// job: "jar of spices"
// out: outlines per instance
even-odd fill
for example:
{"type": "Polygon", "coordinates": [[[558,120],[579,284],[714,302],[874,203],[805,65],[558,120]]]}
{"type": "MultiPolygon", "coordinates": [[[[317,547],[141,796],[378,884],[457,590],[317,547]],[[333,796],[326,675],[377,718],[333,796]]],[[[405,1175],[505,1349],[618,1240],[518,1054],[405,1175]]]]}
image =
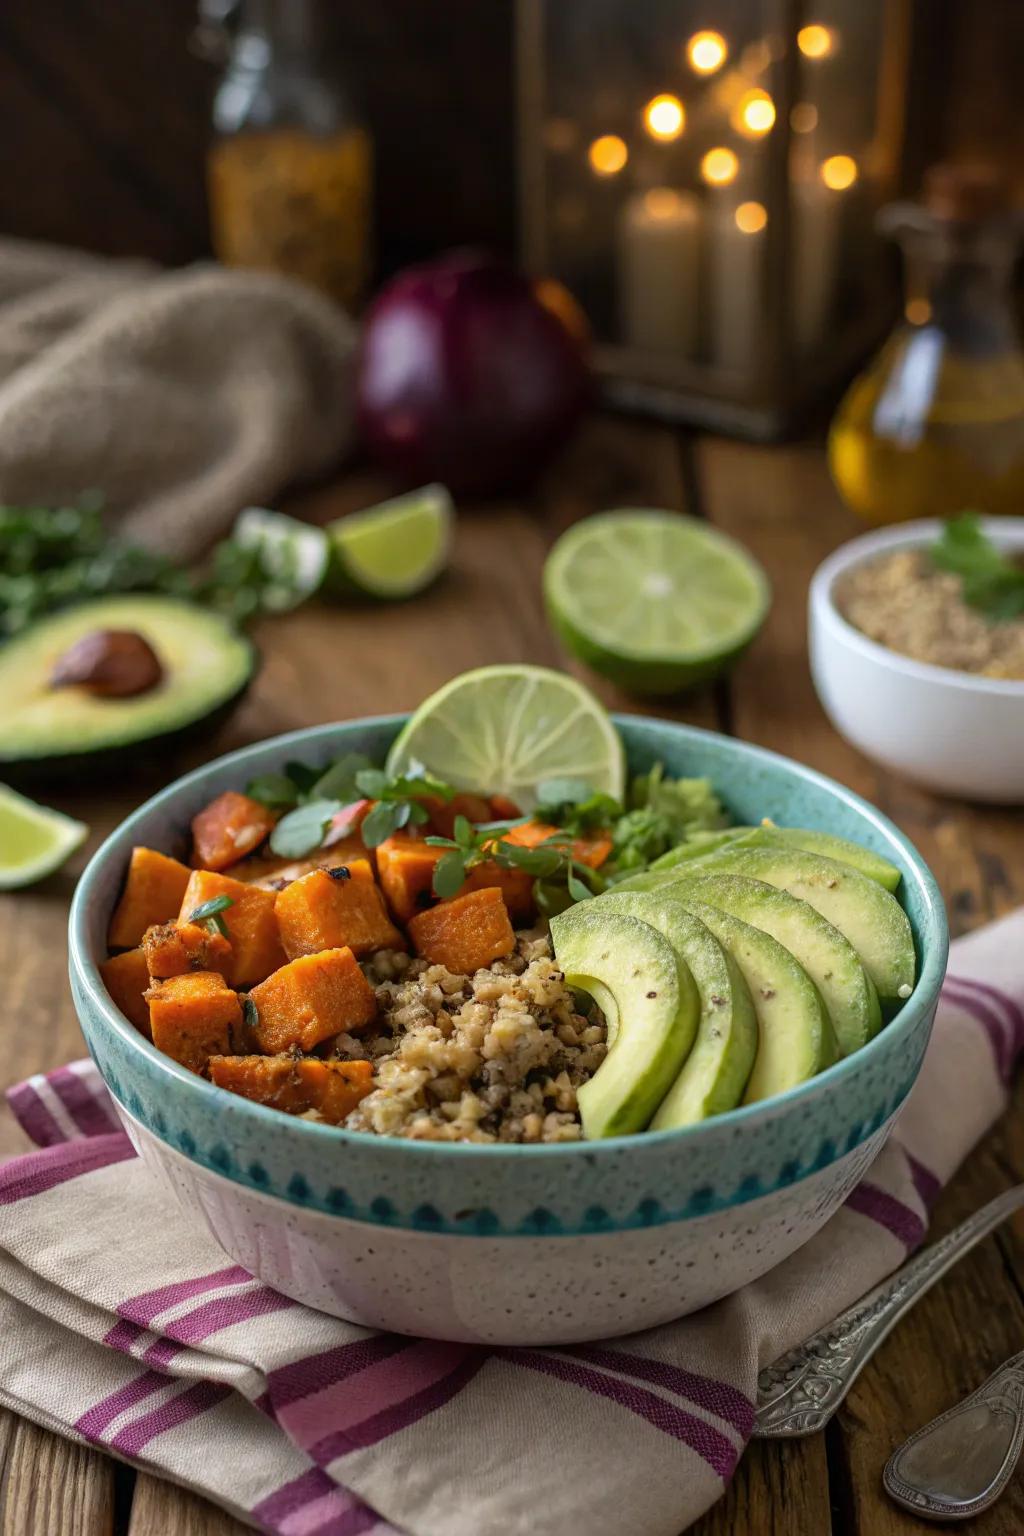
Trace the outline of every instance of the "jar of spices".
{"type": "Polygon", "coordinates": [[[326,39],[321,0],[200,0],[199,48],[207,57],[219,51],[226,67],[213,104],[214,139],[208,156],[208,187],[214,253],[227,265],[281,272],[306,281],[350,309],[358,308],[369,277],[372,162],[371,139],[357,114],[326,39]]]}

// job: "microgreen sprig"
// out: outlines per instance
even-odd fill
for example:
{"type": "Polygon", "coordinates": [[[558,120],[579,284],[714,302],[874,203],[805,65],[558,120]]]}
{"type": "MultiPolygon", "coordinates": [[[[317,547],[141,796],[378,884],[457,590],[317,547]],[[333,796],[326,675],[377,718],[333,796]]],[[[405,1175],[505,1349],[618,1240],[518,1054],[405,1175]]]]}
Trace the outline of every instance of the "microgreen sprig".
{"type": "Polygon", "coordinates": [[[427,845],[445,849],[434,870],[433,885],[435,894],[443,899],[452,897],[458,892],[470,872],[482,863],[493,862],[501,869],[519,869],[533,876],[537,884],[564,883],[570,897],[576,902],[588,899],[596,893],[587,882],[597,883],[600,877],[574,857],[572,837],[562,829],[531,848],[504,841],[503,835],[518,823],[491,823],[476,827],[462,815],[455,817],[452,838],[431,836],[426,838],[427,845]]]}
{"type": "Polygon", "coordinates": [[[362,824],[361,832],[365,845],[373,849],[396,831],[408,825],[424,825],[429,819],[429,812],[422,802],[423,798],[438,799],[446,803],[455,796],[454,787],[431,778],[423,771],[390,777],[381,769],[367,768],[356,776],[357,787],[364,796],[377,802],[362,824]]]}
{"type": "Polygon", "coordinates": [[[941,538],[928,549],[931,560],[938,568],[960,576],[962,595],[965,603],[981,613],[990,622],[1008,621],[1024,614],[1024,570],[1005,555],[984,533],[977,513],[966,512],[945,522],[941,538]]]}
{"type": "Polygon", "coordinates": [[[189,922],[206,926],[209,931],[218,933],[225,938],[229,937],[228,929],[222,913],[234,904],[234,899],[224,893],[212,898],[191,911],[188,918],[189,922]]]}

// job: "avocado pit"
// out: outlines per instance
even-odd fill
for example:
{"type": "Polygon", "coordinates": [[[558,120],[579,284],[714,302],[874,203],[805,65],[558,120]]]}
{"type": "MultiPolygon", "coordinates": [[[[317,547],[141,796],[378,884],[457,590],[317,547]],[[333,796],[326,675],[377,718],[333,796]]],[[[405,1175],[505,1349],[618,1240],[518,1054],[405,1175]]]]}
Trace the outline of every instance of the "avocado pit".
{"type": "Polygon", "coordinates": [[[154,649],[140,633],[131,630],[97,629],[83,635],[58,658],[50,677],[50,686],[55,689],[72,686],[81,687],[97,697],[116,698],[136,697],[155,688],[163,679],[164,669],[154,649]]]}

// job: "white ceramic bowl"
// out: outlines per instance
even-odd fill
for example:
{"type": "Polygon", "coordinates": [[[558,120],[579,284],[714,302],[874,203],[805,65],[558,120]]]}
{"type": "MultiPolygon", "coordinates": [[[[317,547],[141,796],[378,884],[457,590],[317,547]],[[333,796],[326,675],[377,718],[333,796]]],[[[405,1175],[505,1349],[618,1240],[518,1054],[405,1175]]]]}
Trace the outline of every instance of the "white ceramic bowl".
{"type": "MultiPolygon", "coordinates": [[[[942,530],[940,520],[923,520],[869,533],[842,546],[819,567],[809,589],[809,632],[811,669],[816,691],[833,725],[849,742],[876,761],[927,788],[968,799],[1011,804],[1024,803],[1024,680],[993,679],[920,662],[884,647],[855,629],[836,607],[836,583],[848,570],[884,552],[932,543],[942,530]]],[[[984,530],[1000,547],[1024,552],[1024,518],[983,519],[984,530]]]]}

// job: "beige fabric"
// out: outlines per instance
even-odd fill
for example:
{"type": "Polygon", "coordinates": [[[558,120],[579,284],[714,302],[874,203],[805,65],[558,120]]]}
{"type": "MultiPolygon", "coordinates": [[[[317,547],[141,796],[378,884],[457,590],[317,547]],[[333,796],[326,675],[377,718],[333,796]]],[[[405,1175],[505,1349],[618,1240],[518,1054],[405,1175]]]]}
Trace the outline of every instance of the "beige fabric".
{"type": "Polygon", "coordinates": [[[355,327],[349,317],[315,292],[284,278],[202,265],[166,273],[141,262],[111,261],[11,240],[0,240],[0,501],[42,504],[77,498],[83,491],[100,490],[109,516],[129,537],[181,559],[192,558],[227,530],[242,505],[273,501],[288,483],[324,472],[349,448],[352,439],[355,327]]]}

